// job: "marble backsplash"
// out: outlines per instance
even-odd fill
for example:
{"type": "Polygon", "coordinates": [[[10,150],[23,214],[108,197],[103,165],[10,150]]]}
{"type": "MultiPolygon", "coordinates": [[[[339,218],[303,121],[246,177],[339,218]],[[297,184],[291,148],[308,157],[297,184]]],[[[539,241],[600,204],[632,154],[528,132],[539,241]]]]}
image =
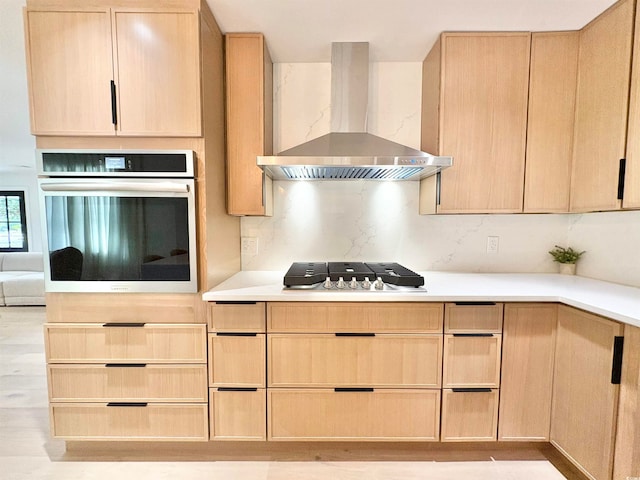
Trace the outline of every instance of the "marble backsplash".
{"type": "MultiPolygon", "coordinates": [[[[422,216],[418,214],[419,182],[369,182],[365,181],[283,182],[274,182],[274,217],[242,217],[241,236],[258,238],[258,254],[242,256],[242,270],[286,270],[291,262],[343,260],[362,261],[397,261],[414,270],[481,272],[557,272],[557,266],[547,252],[557,243],[588,251],[578,265],[577,274],[640,287],[640,212],[621,212],[581,214],[441,215],[422,216]],[[487,239],[490,235],[499,237],[499,253],[487,253],[487,239]]],[[[330,65],[323,63],[308,64],[274,64],[274,150],[278,152],[327,133],[330,123],[330,65]]],[[[421,63],[375,63],[371,65],[369,99],[368,132],[417,148],[420,140],[421,63]]]]}

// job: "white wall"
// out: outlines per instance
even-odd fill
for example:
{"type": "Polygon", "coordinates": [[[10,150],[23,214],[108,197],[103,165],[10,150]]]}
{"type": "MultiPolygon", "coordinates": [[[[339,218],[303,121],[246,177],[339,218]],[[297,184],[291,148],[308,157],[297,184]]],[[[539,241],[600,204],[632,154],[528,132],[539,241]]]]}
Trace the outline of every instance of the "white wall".
{"type": "MultiPolygon", "coordinates": [[[[412,269],[481,272],[554,272],[558,269],[547,252],[556,244],[573,246],[587,251],[577,268],[579,274],[640,287],[640,255],[636,252],[640,241],[640,212],[552,215],[452,215],[418,216],[418,184],[414,182],[333,182],[274,182],[274,217],[243,217],[241,223],[243,236],[258,237],[258,255],[242,255],[242,270],[285,270],[294,261],[356,260],[397,261],[412,269]],[[486,254],[487,236],[499,236],[499,254],[486,254]]],[[[330,119],[330,64],[275,64],[274,72],[274,151],[280,151],[327,133],[330,119]]],[[[369,132],[418,149],[420,140],[421,63],[382,63],[373,65],[370,84],[369,132]]]]}
{"type": "Polygon", "coordinates": [[[42,245],[35,165],[35,138],[30,135],[23,25],[22,8],[25,4],[25,0],[0,0],[0,103],[1,107],[0,112],[0,189],[16,189],[25,190],[29,247],[30,251],[42,251],[42,245]]]}

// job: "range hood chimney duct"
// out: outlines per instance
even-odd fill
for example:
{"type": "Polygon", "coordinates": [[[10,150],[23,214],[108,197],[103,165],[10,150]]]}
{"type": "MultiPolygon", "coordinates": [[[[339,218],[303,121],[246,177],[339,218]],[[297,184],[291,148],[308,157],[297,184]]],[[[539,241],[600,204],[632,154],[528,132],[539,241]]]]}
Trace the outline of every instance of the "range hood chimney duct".
{"type": "Polygon", "coordinates": [[[257,164],[272,178],[278,180],[323,180],[355,180],[359,179],[380,180],[417,180],[433,175],[452,164],[452,157],[436,156],[367,133],[367,121],[369,73],[369,44],[365,42],[332,43],[331,72],[331,133],[284,151],[275,156],[257,156],[257,164]]]}

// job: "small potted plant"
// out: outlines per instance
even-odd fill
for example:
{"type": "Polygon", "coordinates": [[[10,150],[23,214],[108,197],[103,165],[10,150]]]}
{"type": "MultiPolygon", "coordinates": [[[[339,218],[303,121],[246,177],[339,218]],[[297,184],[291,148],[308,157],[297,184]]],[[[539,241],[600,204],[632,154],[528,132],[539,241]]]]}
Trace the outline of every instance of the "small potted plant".
{"type": "Polygon", "coordinates": [[[548,253],[553,257],[554,261],[560,263],[560,273],[574,275],[576,268],[576,263],[585,252],[586,251],[579,252],[570,247],[566,248],[556,245],[555,248],[548,253]]]}

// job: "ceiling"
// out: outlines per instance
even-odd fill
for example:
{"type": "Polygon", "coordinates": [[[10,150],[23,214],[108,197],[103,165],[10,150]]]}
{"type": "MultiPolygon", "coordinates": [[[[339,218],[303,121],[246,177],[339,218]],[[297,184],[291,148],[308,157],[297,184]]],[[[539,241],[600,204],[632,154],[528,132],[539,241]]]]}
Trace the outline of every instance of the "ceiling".
{"type": "Polygon", "coordinates": [[[579,29],[612,4],[616,0],[207,0],[223,32],[264,32],[273,61],[277,63],[330,62],[330,42],[353,41],[366,41],[370,43],[370,59],[379,62],[417,62],[423,60],[441,31],[502,30],[541,31],[579,29]]]}

